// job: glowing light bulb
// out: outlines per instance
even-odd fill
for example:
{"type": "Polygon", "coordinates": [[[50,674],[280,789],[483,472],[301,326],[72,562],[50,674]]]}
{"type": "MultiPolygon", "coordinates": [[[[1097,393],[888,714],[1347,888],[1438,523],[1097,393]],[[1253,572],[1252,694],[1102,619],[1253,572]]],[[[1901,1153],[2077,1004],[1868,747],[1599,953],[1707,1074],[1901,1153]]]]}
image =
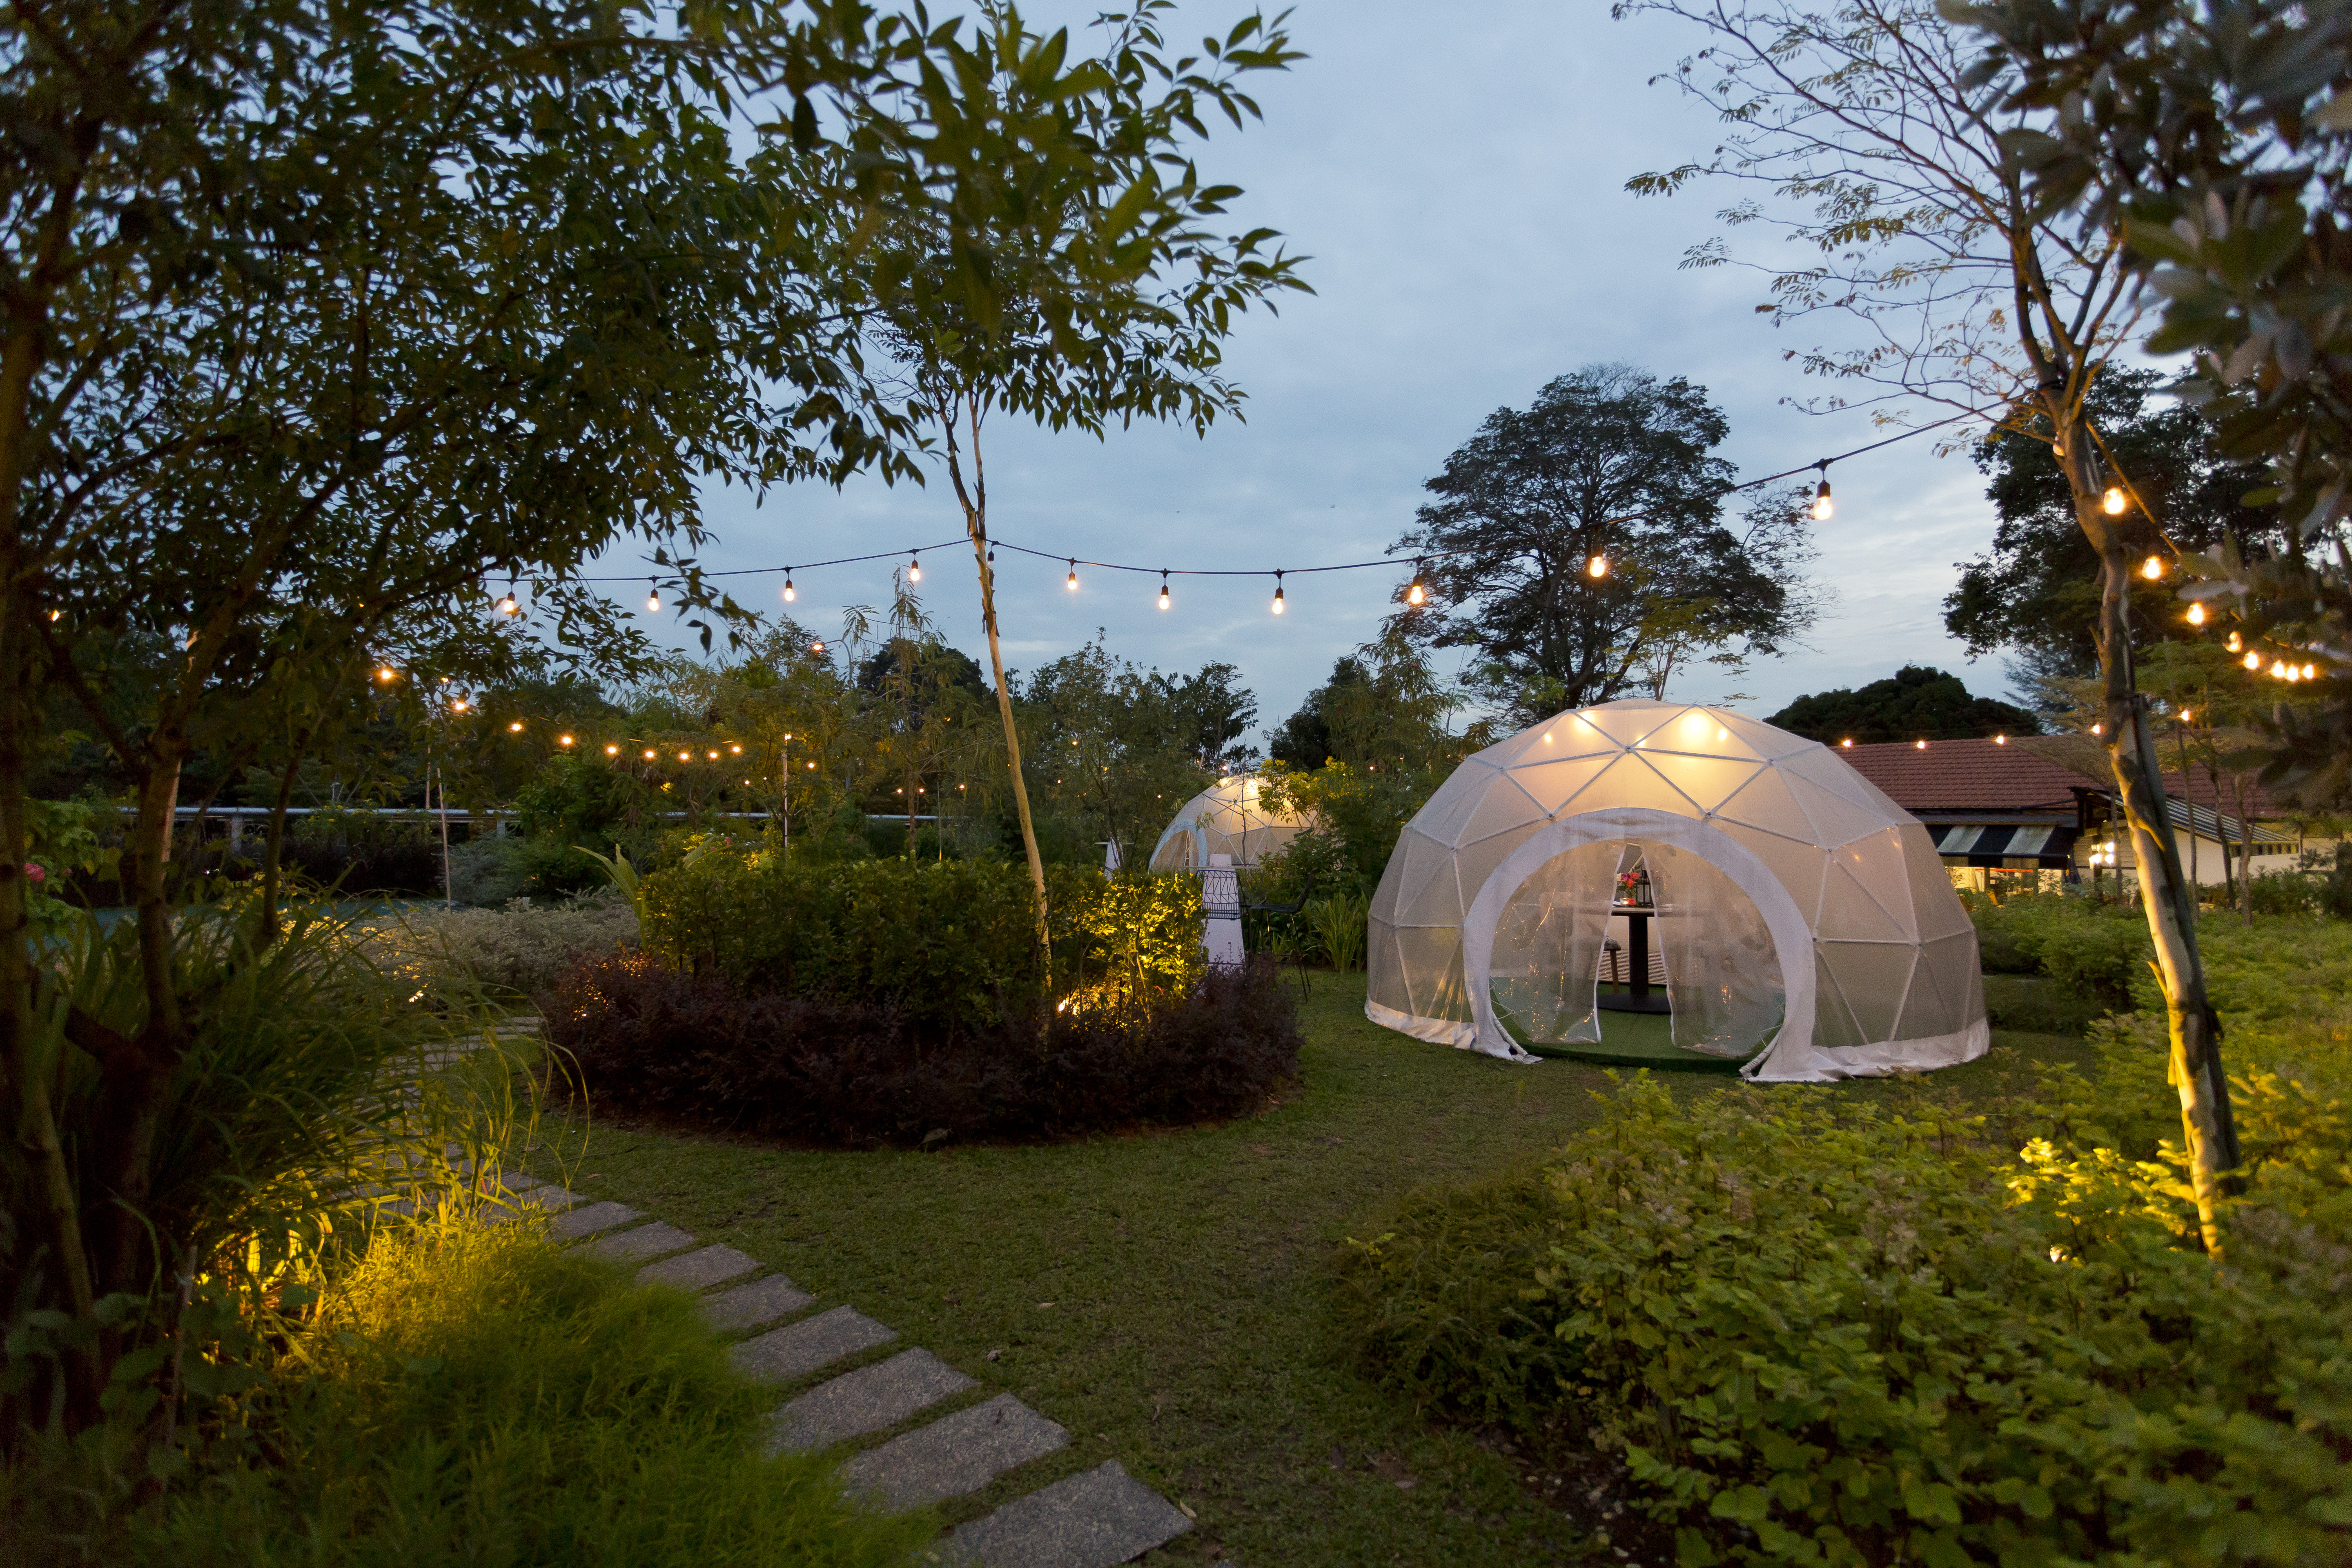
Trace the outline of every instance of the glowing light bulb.
{"type": "Polygon", "coordinates": [[[1813,520],[1820,521],[1829,521],[1834,514],[1834,505],[1831,486],[1824,473],[1810,509],[1810,513],[1813,520]]]}
{"type": "Polygon", "coordinates": [[[2248,651],[2244,656],[2243,662],[2244,668],[2250,670],[2258,670],[2261,667],[2261,657],[2259,653],[2254,651],[2248,651]]]}
{"type": "Polygon", "coordinates": [[[1157,599],[1158,608],[1163,611],[1170,609],[1171,601],[1167,577],[1168,574],[1163,570],[1162,580],[1157,599]]]}
{"type": "Polygon", "coordinates": [[[796,601],[796,589],[789,574],[782,593],[782,599],[788,603],[796,601]]]}
{"type": "Polygon", "coordinates": [[[2193,710],[2184,708],[2180,712],[2179,717],[2181,722],[2186,725],[2193,721],[2194,713],[2193,710]]]}
{"type": "Polygon", "coordinates": [[[2316,679],[2315,664],[2306,663],[2302,667],[2301,678],[2305,679],[2316,679]]]}
{"type": "Polygon", "coordinates": [[[2242,640],[2241,635],[2233,630],[2229,636],[2225,644],[2226,650],[2236,654],[2242,650],[2242,640]]]}
{"type": "Polygon", "coordinates": [[[2205,623],[2206,616],[2202,603],[2191,603],[2187,614],[2187,621],[2193,626],[2200,626],[2205,623]]]}
{"type": "Polygon", "coordinates": [[[646,604],[646,607],[648,612],[657,612],[660,608],[660,602],[657,588],[649,592],[646,604]]]}
{"type": "Polygon", "coordinates": [[[1602,578],[1607,574],[1609,568],[1605,554],[1596,553],[1588,559],[1586,569],[1588,575],[1595,579],[1602,578]]]}
{"type": "Polygon", "coordinates": [[[921,576],[919,554],[910,554],[908,575],[908,582],[920,582],[921,576]]]}
{"type": "Polygon", "coordinates": [[[2095,722],[2090,731],[2095,735],[2099,735],[2103,733],[2103,722],[2095,722]]]}
{"type": "Polygon", "coordinates": [[[817,765],[816,762],[811,761],[805,764],[808,770],[813,771],[816,769],[817,765]]]}
{"type": "Polygon", "coordinates": [[[465,710],[467,705],[466,700],[458,698],[453,700],[451,705],[453,710],[461,712],[465,710]]]}
{"type": "Polygon", "coordinates": [[[2272,668],[2270,672],[2273,678],[2284,679],[2288,679],[2288,668],[2283,660],[2273,661],[2272,668]]]}
{"type": "Polygon", "coordinates": [[[573,744],[573,737],[568,734],[559,735],[558,745],[568,748],[573,744]]]}
{"type": "Polygon", "coordinates": [[[2105,490],[2101,503],[2104,511],[2109,515],[2121,515],[2126,509],[2128,503],[2126,495],[2121,488],[2111,486],[2105,490]]]}
{"type": "Polygon", "coordinates": [[[1075,570],[1076,563],[1074,557],[1069,563],[1069,571],[1066,584],[1068,591],[1076,593],[1079,585],[1077,575],[1075,570]]]}
{"type": "Polygon", "coordinates": [[[1925,739],[1915,742],[1915,745],[1916,749],[1924,750],[1927,748],[1927,742],[1925,739]]]}
{"type": "Polygon", "coordinates": [[[608,743],[604,748],[605,754],[609,756],[616,756],[619,749],[616,744],[608,743]]]}
{"type": "Polygon", "coordinates": [[[54,623],[61,619],[62,610],[54,608],[47,612],[47,617],[50,622],[54,623]]]}
{"type": "Polygon", "coordinates": [[[1285,592],[1281,582],[1282,573],[1276,572],[1277,582],[1272,604],[1272,613],[1278,616],[1285,613],[1285,592]]]}
{"type": "Polygon", "coordinates": [[[380,681],[388,683],[397,679],[397,672],[389,667],[379,668],[377,673],[377,678],[380,681]]]}
{"type": "Polygon", "coordinates": [[[688,762],[691,760],[691,754],[689,752],[682,751],[677,755],[677,760],[681,762],[688,762]]]}
{"type": "Polygon", "coordinates": [[[2141,568],[2141,573],[2145,579],[2153,581],[2160,579],[2164,574],[2164,563],[2160,556],[2151,554],[2144,562],[2141,568]]]}
{"type": "Polygon", "coordinates": [[[740,744],[731,744],[730,750],[731,754],[740,754],[742,749],[740,744]]]}
{"type": "Polygon", "coordinates": [[[2008,739],[2005,733],[1998,734],[1994,738],[1995,743],[2000,745],[2006,745],[2008,739]]]}
{"type": "Polygon", "coordinates": [[[654,760],[656,754],[654,750],[648,749],[644,753],[644,759],[649,761],[654,760]]]}
{"type": "Polygon", "coordinates": [[[511,721],[508,727],[510,732],[520,733],[524,725],[520,721],[511,721]]]}
{"type": "Polygon", "coordinates": [[[1853,744],[1852,738],[1845,738],[1841,740],[1840,744],[1842,748],[1850,749],[1853,744]]]}
{"type": "Polygon", "coordinates": [[[499,613],[510,616],[519,615],[520,607],[516,597],[511,589],[498,602],[497,608],[499,613]]]}
{"type": "Polygon", "coordinates": [[[821,655],[825,651],[825,646],[822,640],[812,642],[812,651],[816,654],[821,655]]]}

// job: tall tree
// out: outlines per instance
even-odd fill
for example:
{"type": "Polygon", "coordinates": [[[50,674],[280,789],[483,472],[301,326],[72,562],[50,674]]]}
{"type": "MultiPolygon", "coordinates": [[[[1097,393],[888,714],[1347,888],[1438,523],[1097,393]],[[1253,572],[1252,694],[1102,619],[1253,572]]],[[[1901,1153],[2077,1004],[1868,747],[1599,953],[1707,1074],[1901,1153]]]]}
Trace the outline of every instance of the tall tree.
{"type": "MultiPolygon", "coordinates": [[[[1991,550],[1958,566],[1959,580],[1945,600],[1947,630],[1965,642],[1972,658],[2000,649],[2010,653],[2012,679],[2026,692],[2057,679],[2079,679],[2097,672],[2096,630],[2101,595],[2098,555],[2076,521],[2066,479],[2044,440],[1999,426],[1970,449],[1998,517],[1991,550]]],[[[2161,552],[2167,539],[2196,550],[2212,550],[2227,535],[2249,544],[2276,542],[2275,514],[2246,507],[2242,497],[2263,482],[2260,466],[2225,461],[2213,448],[2207,426],[2195,410],[2160,395],[2158,373],[2109,364],[2088,391],[2087,413],[2147,510],[2126,510],[2115,524],[2132,557],[2161,552]]],[[[2172,584],[2139,577],[2131,584],[2130,636],[2142,650],[2157,639],[2199,638],[2209,635],[2183,618],[2172,584]]]]}
{"type": "Polygon", "coordinates": [[[1809,531],[1804,514],[1784,502],[1749,514],[1737,532],[1722,520],[1723,498],[1735,480],[1731,464],[1709,454],[1726,437],[1728,424],[1701,387],[1617,364],[1592,364],[1550,382],[1527,410],[1499,408],[1424,486],[1440,500],[1424,505],[1395,550],[1420,555],[1429,612],[1410,619],[1414,633],[1441,646],[1478,649],[1469,679],[1479,695],[1528,719],[1565,707],[1610,700],[1634,685],[1659,631],[1658,607],[1672,602],[1689,607],[1683,630],[1705,644],[1772,653],[1808,625],[1811,610],[1799,572],[1809,531]]]}
{"type": "Polygon", "coordinates": [[[2264,464],[2269,482],[2247,500],[2275,512],[2281,538],[2276,549],[2248,552],[2228,540],[2188,563],[2201,580],[2184,595],[2231,612],[2248,652],[2282,676],[2310,667],[2311,682],[2288,684],[2264,724],[2273,743],[2263,782],[2309,806],[2340,808],[2352,795],[2352,322],[2339,306],[2352,278],[2344,225],[2352,206],[2352,7],[2340,0],[2157,0],[2124,6],[2090,0],[2000,0],[1983,5],[1950,4],[1948,13],[1990,47],[1977,70],[2034,123],[2013,142],[2021,184],[2040,207],[2087,232],[2123,237],[2126,269],[2165,301],[2147,349],[2189,357],[2182,391],[2210,419],[2214,445],[2231,462],[2264,464]]]}
{"type": "Polygon", "coordinates": [[[1237,316],[1302,283],[1290,258],[1259,254],[1273,231],[1220,236],[1207,225],[1240,188],[1205,184],[1180,148],[1187,136],[1204,136],[1203,111],[1217,111],[1239,128],[1260,110],[1237,83],[1252,72],[1284,69],[1297,56],[1281,24],[1254,13],[1193,55],[1171,57],[1161,27],[1173,0],[1142,0],[1127,12],[1105,15],[1103,53],[1070,66],[1068,33],[1033,35],[1012,6],[985,0],[971,43],[943,37],[952,72],[924,79],[906,102],[899,135],[922,147],[951,131],[962,153],[955,204],[901,215],[873,248],[874,288],[890,320],[889,344],[940,436],[945,467],[976,557],[982,606],[1024,847],[1032,872],[1038,942],[1048,946],[1047,894],[997,619],[982,442],[987,420],[998,410],[1101,437],[1112,422],[1183,418],[1203,432],[1219,415],[1237,413],[1242,393],[1221,374],[1222,342],[1237,316]]]}
{"type": "Polygon", "coordinates": [[[1801,736],[1832,744],[1843,739],[1862,742],[2036,734],[2041,727],[2035,715],[2021,708],[1969,693],[1960,678],[1928,667],[1906,666],[1892,677],[1859,687],[1801,696],[1766,721],[1801,736]]]}
{"type": "Polygon", "coordinates": [[[2194,893],[2186,887],[2160,785],[2161,769],[2133,675],[2132,584],[2142,563],[2104,496],[2132,482],[2103,448],[2088,398],[2131,326],[2135,298],[2117,220],[2077,228],[2031,193],[2020,149],[2057,123],[2059,110],[2019,104],[2019,73],[1997,61],[1986,69],[1927,0],[1840,0],[1818,12],[1783,0],[1620,0],[1615,13],[1662,12],[1703,30],[1707,44],[1666,78],[1715,110],[1727,129],[1708,160],[1635,177],[1629,189],[1664,195],[1701,179],[1730,182],[1741,195],[1719,215],[1728,232],[1694,247],[1686,265],[1749,268],[1768,280],[1762,311],[1784,328],[1824,317],[1833,341],[1788,356],[1832,386],[1814,407],[1927,404],[2044,442],[2063,476],[2074,519],[2099,562],[2100,728],[2133,846],[2167,1013],[2176,1086],[2205,1242],[2219,1253],[2225,1184],[2239,1160],[2215,1015],[2197,946],[2194,893]],[[1753,229],[1792,242],[1753,258],[1733,249],[1733,237],[1753,229]]]}

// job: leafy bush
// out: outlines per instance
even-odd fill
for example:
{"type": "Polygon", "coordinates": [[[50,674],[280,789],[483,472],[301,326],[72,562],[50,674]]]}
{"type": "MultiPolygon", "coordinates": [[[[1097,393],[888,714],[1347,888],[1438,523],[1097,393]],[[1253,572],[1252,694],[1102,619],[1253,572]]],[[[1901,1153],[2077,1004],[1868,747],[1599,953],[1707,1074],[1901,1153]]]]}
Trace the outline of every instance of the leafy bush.
{"type": "Polygon", "coordinates": [[[2352,1216],[2350,1029],[2298,1022],[2238,1042],[2232,1080],[2249,1170],[2221,1264],[2192,1249],[2195,1226],[2176,1158],[2158,1142],[2179,1127],[2155,1021],[2100,1025],[2101,1076],[2053,1073],[2048,1100],[1996,1122],[1956,1115],[1924,1089],[1886,1117],[1835,1089],[1742,1089],[1682,1104],[1645,1078],[1619,1091],[1600,1125],[1544,1165],[1465,1193],[1417,1194],[1341,1263],[1339,1298],[1377,1373],[1423,1397],[1553,1442],[1573,1436],[1619,1457],[1689,1563],[2311,1563],[2343,1561],[2352,1546],[2352,1216]]]}
{"type": "Polygon", "coordinates": [[[1359,891],[1308,901],[1301,912],[1306,919],[1326,962],[1337,972],[1362,969],[1369,939],[1368,923],[1369,898],[1359,891]]]}
{"type": "MultiPolygon", "coordinates": [[[[280,853],[283,868],[320,886],[331,886],[342,894],[383,893],[415,896],[436,895],[443,891],[444,869],[437,828],[424,821],[359,811],[321,812],[289,820],[280,853]]],[[[261,858],[261,846],[248,840],[245,858],[257,865],[261,858]]]]}
{"type": "Polygon", "coordinates": [[[686,973],[645,952],[583,963],[541,1001],[550,1043],[570,1054],[577,1078],[598,1108],[841,1145],[925,1142],[940,1131],[959,1138],[1063,1136],[1139,1122],[1181,1123],[1239,1113],[1296,1071],[1299,1041],[1291,994],[1268,969],[1203,972],[1183,992],[1142,1001],[1099,994],[1057,1011],[1037,1004],[991,1025],[938,1034],[915,1012],[891,1002],[744,991],[714,967],[686,973]]]}
{"type": "Polygon", "coordinates": [[[1202,912],[1192,879],[1048,868],[1055,976],[1046,976],[1036,947],[1033,888],[1025,868],[980,861],[919,862],[877,859],[809,865],[764,851],[746,855],[714,850],[644,879],[641,890],[646,950],[682,972],[721,975],[743,990],[891,1007],[918,1034],[994,1029],[1024,1016],[1044,998],[1108,986],[1120,995],[1182,994],[1199,970],[1202,912]]]}
{"type": "Polygon", "coordinates": [[[2080,1036],[2109,1010],[2104,1002],[2042,976],[1991,973],[1984,977],[1983,991],[1989,1022],[1994,1029],[2054,1035],[2080,1036]]]}
{"type": "Polygon", "coordinates": [[[387,974],[425,994],[485,987],[507,999],[544,992],[582,958],[605,955],[636,942],[639,922],[627,900],[616,890],[603,890],[551,906],[533,906],[528,899],[513,899],[503,910],[419,909],[355,925],[353,933],[369,959],[387,974]]]}
{"type": "Polygon", "coordinates": [[[293,1340],[275,1378],[216,1409],[204,1426],[221,1436],[153,1507],[131,1510],[129,1477],[58,1473],[16,1479],[51,1482],[22,1524],[57,1563],[136,1560],[200,1568],[330,1562],[362,1568],[471,1563],[556,1568],[787,1562],[814,1568],[878,1568],[904,1563],[931,1529],[929,1520],[866,1514],[844,1506],[828,1462],[815,1456],[759,1457],[772,1397],[738,1374],[684,1294],[629,1288],[624,1269],[551,1245],[526,1225],[490,1230],[457,1226],[381,1235],[293,1340]],[[90,1519],[91,1504],[114,1494],[113,1518],[90,1519]]]}

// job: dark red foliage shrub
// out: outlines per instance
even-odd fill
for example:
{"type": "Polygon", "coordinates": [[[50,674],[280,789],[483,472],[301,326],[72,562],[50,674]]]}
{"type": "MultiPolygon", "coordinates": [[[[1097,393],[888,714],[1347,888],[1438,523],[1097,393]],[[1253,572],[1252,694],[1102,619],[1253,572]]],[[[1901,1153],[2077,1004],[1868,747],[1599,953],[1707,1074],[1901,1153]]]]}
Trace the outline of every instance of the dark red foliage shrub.
{"type": "Polygon", "coordinates": [[[1057,1137],[1138,1123],[1176,1124],[1237,1114],[1296,1071],[1300,1041],[1292,994],[1270,967],[1210,973],[1184,996],[1148,1011],[1026,1012],[994,1028],[943,1036],[916,1029],[895,1005],[742,991],[719,974],[685,975],[641,952],[583,961],[540,999],[549,1041],[568,1053],[592,1101],[603,1110],[835,1144],[915,1143],[941,1130],[955,1139],[1057,1137]]]}

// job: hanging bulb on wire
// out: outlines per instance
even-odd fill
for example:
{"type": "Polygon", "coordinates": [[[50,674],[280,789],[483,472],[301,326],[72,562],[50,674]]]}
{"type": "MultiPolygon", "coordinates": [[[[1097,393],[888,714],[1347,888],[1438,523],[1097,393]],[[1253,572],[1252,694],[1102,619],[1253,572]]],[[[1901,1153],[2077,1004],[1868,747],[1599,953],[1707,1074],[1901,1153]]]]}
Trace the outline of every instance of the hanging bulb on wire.
{"type": "Polygon", "coordinates": [[[2201,626],[2207,617],[2202,603],[2192,603],[2189,606],[2186,618],[2190,626],[2201,626]]]}
{"type": "Polygon", "coordinates": [[[2316,679],[2315,664],[2306,663],[2301,668],[2301,679],[2308,680],[2316,679]]]}
{"type": "Polygon", "coordinates": [[[2160,555],[2151,554],[2142,563],[2141,574],[2149,581],[2158,580],[2164,575],[2165,564],[2160,555]]]}
{"type": "Polygon", "coordinates": [[[1078,578],[1075,569],[1076,565],[1075,558],[1071,558],[1069,564],[1069,571],[1066,584],[1068,591],[1076,593],[1079,586],[1078,578]]]}
{"type": "Polygon", "coordinates": [[[821,639],[812,642],[812,650],[814,654],[822,655],[825,652],[825,645],[821,639]]]}
{"type": "Polygon", "coordinates": [[[1158,596],[1158,608],[1163,612],[1171,608],[1171,596],[1168,580],[1168,572],[1163,569],[1161,573],[1162,581],[1158,596]]]}
{"type": "Polygon", "coordinates": [[[919,552],[910,552],[910,559],[908,570],[908,581],[912,583],[921,581],[921,574],[919,552]]]}
{"type": "Polygon", "coordinates": [[[1427,596],[1423,583],[1423,564],[1416,561],[1414,575],[1406,593],[1406,601],[1409,605],[1417,607],[1424,605],[1427,596]]]}
{"type": "Polygon", "coordinates": [[[2125,491],[2120,487],[2111,486],[2105,490],[2101,502],[2104,511],[2109,515],[2121,515],[2127,508],[2128,501],[2125,491]]]}
{"type": "Polygon", "coordinates": [[[1596,553],[1589,558],[1586,567],[1587,574],[1596,580],[1606,576],[1609,570],[1608,563],[1604,554],[1596,553]]]}
{"type": "Polygon", "coordinates": [[[515,593],[515,580],[510,578],[509,589],[497,604],[497,612],[509,616],[518,616],[520,612],[519,603],[515,593]]]}
{"type": "Polygon", "coordinates": [[[2245,653],[2243,662],[2245,668],[2250,670],[2260,670],[2262,660],[2260,653],[2251,650],[2245,653]]]}
{"type": "Polygon", "coordinates": [[[1833,516],[1834,507],[1830,482],[1827,478],[1828,462],[1824,460],[1816,465],[1822,475],[1815,495],[1810,508],[1810,514],[1815,521],[1827,521],[1833,516]]]}
{"type": "Polygon", "coordinates": [[[796,601],[796,589],[791,574],[791,569],[787,568],[787,579],[782,592],[782,599],[788,603],[796,601]]]}
{"type": "Polygon", "coordinates": [[[2242,639],[2240,633],[2233,631],[2229,634],[2225,646],[2227,651],[2237,653],[2242,651],[2242,639]]]}
{"type": "Polygon", "coordinates": [[[1272,613],[1278,616],[1285,613],[1285,592],[1282,584],[1283,572],[1277,570],[1275,574],[1276,580],[1276,585],[1272,605],[1272,613]]]}
{"type": "Polygon", "coordinates": [[[657,613],[661,607],[658,594],[657,585],[651,585],[645,607],[650,613],[657,613]]]}

